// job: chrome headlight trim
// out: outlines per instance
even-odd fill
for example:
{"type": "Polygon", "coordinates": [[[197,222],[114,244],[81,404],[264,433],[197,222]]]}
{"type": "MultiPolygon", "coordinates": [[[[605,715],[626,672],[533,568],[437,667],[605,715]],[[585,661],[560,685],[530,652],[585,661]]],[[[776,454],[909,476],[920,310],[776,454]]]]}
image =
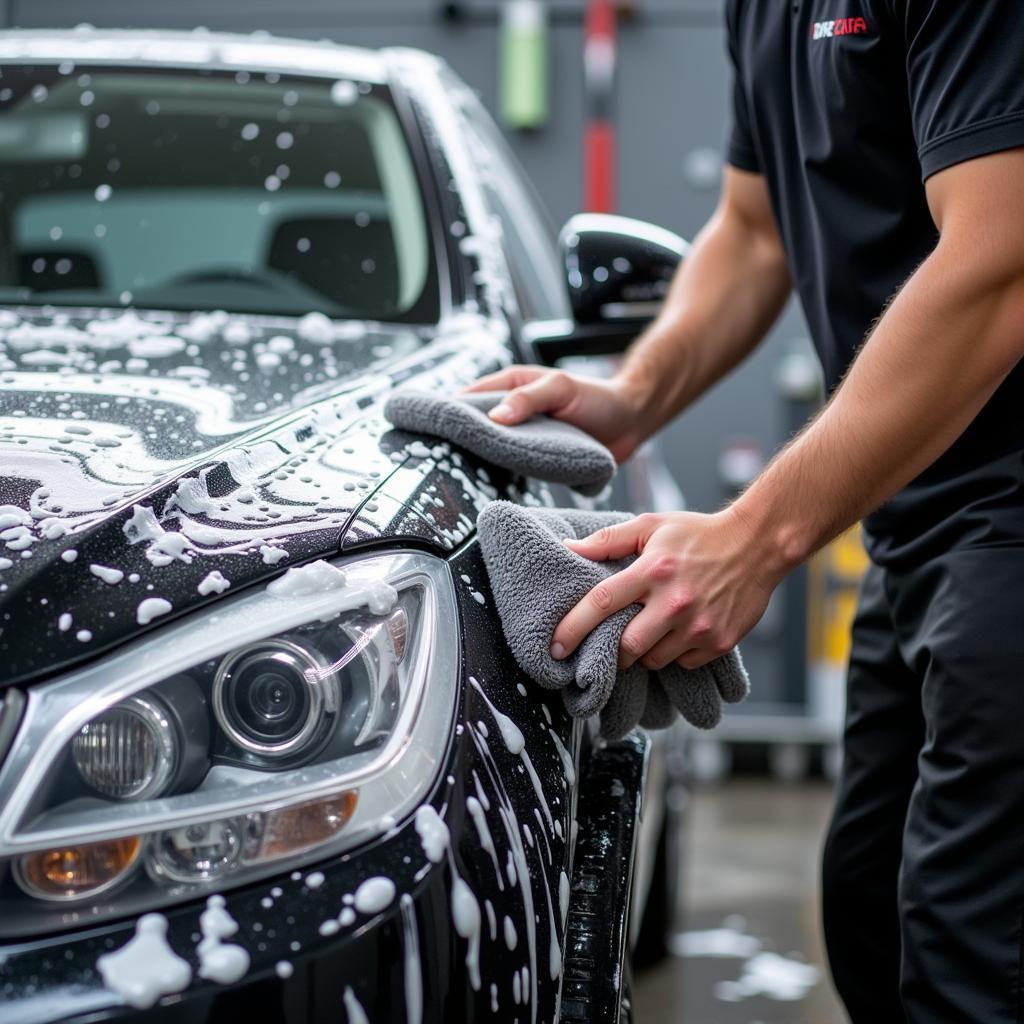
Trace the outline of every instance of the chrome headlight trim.
{"type": "Polygon", "coordinates": [[[262,648],[274,648],[281,652],[290,654],[300,661],[305,661],[310,671],[304,673],[310,704],[303,726],[292,736],[278,743],[260,742],[247,735],[236,725],[228,711],[224,692],[231,668],[244,657],[251,656],[252,647],[238,649],[226,658],[218,668],[212,687],[212,702],[214,714],[223,731],[243,749],[268,758],[283,757],[303,747],[320,727],[320,716],[326,711],[337,711],[337,697],[330,678],[321,682],[315,678],[315,674],[326,667],[315,660],[309,651],[285,639],[274,638],[258,643],[262,648]]]}
{"type": "MultiPolygon", "coordinates": [[[[414,811],[438,776],[453,734],[459,680],[459,633],[457,605],[449,568],[442,559],[419,552],[397,552],[336,561],[346,574],[347,587],[318,593],[281,596],[263,586],[187,616],[93,664],[30,690],[20,725],[0,774],[0,859],[68,844],[83,844],[259,812],[269,812],[349,789],[359,789],[358,808],[344,831],[346,848],[376,835],[414,811]],[[389,738],[381,747],[331,762],[270,773],[214,795],[202,788],[182,795],[105,807],[102,816],[95,809],[62,813],[60,823],[31,819],[33,799],[64,749],[83,726],[110,707],[163,679],[210,659],[306,623],[366,606],[383,581],[400,591],[417,585],[424,589],[420,638],[414,652],[416,688],[401,710],[389,738]]],[[[221,765],[213,773],[240,773],[221,765]]]]}

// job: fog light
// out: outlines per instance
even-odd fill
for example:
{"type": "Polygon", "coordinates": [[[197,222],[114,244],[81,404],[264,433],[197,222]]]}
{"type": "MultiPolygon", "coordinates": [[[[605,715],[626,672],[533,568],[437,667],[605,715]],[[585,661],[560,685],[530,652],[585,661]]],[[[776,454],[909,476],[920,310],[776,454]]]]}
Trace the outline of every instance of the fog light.
{"type": "Polygon", "coordinates": [[[45,899],[65,900],[95,895],[111,887],[127,874],[136,862],[141,846],[140,837],[128,837],[104,842],[38,852],[25,857],[20,861],[15,876],[22,889],[31,895],[45,899]]]}
{"type": "Polygon", "coordinates": [[[243,817],[196,824],[162,832],[155,837],[149,864],[154,873],[177,882],[194,883],[216,879],[231,871],[237,864],[241,854],[245,823],[243,817]]]}
{"type": "Polygon", "coordinates": [[[252,835],[245,857],[247,863],[278,859],[316,847],[334,837],[352,817],[357,803],[356,791],[348,791],[337,795],[262,814],[262,832],[252,835]]]}
{"type": "Polygon", "coordinates": [[[172,776],[176,762],[176,742],[174,730],[163,707],[153,698],[134,696],[109,709],[81,729],[72,742],[72,759],[83,780],[101,795],[116,799],[141,799],[158,793],[172,776]]]}

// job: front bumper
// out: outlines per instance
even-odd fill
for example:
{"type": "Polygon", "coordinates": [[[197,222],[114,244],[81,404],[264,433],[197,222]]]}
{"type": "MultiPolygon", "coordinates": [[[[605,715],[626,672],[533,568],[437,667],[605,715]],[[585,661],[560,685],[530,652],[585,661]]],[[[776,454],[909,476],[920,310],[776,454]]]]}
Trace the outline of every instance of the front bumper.
{"type": "MultiPolygon", "coordinates": [[[[591,1021],[616,1021],[636,819],[648,741],[642,735],[589,753],[580,774],[582,728],[569,720],[559,696],[526,686],[497,630],[490,604],[481,605],[466,587],[459,594],[464,659],[456,733],[429,800],[450,830],[450,846],[438,864],[428,859],[412,818],[371,843],[315,867],[325,877],[318,887],[306,884],[313,867],[225,893],[226,908],[241,927],[229,940],[246,948],[252,962],[242,981],[224,986],[197,977],[201,900],[166,909],[169,945],[194,969],[191,986],[145,1010],[134,1009],[104,985],[95,967],[98,956],[127,944],[134,932],[133,920],[88,927],[86,918],[74,932],[0,948],[0,1024],[118,1021],[200,1024],[240,1020],[286,1024],[337,1024],[356,1000],[371,1024],[494,1021],[555,1022],[565,979],[567,1020],[585,1003],[591,1021]],[[376,915],[359,913],[333,933],[321,934],[322,924],[336,919],[360,883],[376,875],[392,879],[398,895],[376,915]],[[493,711],[510,716],[526,740],[522,754],[504,744],[493,711]],[[456,876],[466,881],[480,924],[452,909],[456,876]],[[585,936],[577,922],[602,922],[585,936]],[[609,867],[596,882],[602,851],[609,867]],[[573,873],[573,848],[579,826],[578,855],[573,873]]],[[[474,545],[453,560],[453,572],[483,576],[474,545]]]]}

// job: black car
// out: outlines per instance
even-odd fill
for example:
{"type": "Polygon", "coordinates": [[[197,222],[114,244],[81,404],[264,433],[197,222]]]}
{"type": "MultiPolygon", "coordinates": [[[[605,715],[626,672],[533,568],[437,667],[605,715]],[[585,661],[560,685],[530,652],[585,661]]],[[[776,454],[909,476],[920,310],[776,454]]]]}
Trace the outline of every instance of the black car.
{"type": "Polygon", "coordinates": [[[616,352],[651,313],[683,248],[667,231],[615,218],[577,217],[556,241],[481,105],[439,60],[412,51],[371,52],[264,36],[79,31],[0,34],[0,1022],[143,1019],[147,1021],[610,1021],[627,1018],[632,888],[652,895],[641,940],[657,948],[672,898],[675,761],[641,732],[606,746],[519,671],[505,645],[474,536],[476,514],[491,499],[566,504],[568,493],[500,471],[441,441],[392,431],[378,414],[382,398],[406,382],[445,393],[509,361],[616,352]]]}

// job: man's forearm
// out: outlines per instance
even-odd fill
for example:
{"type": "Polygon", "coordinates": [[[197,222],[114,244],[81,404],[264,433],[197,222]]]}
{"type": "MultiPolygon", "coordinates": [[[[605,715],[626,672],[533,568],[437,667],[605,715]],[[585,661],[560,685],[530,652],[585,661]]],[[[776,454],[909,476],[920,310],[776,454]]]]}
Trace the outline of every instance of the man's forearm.
{"type": "Polygon", "coordinates": [[[654,433],[721,378],[755,348],[779,314],[790,293],[791,283],[781,246],[765,202],[767,220],[761,223],[723,204],[697,238],[674,281],[659,318],[633,345],[618,377],[636,394],[645,436],[654,433]]]}
{"type": "Polygon", "coordinates": [[[780,575],[896,493],[933,462],[961,435],[1024,353],[1024,276],[998,266],[988,266],[953,244],[941,244],[905,286],[872,333],[845,380],[823,411],[770,465],[733,506],[738,518],[750,528],[753,550],[770,575],[780,575]]]}

